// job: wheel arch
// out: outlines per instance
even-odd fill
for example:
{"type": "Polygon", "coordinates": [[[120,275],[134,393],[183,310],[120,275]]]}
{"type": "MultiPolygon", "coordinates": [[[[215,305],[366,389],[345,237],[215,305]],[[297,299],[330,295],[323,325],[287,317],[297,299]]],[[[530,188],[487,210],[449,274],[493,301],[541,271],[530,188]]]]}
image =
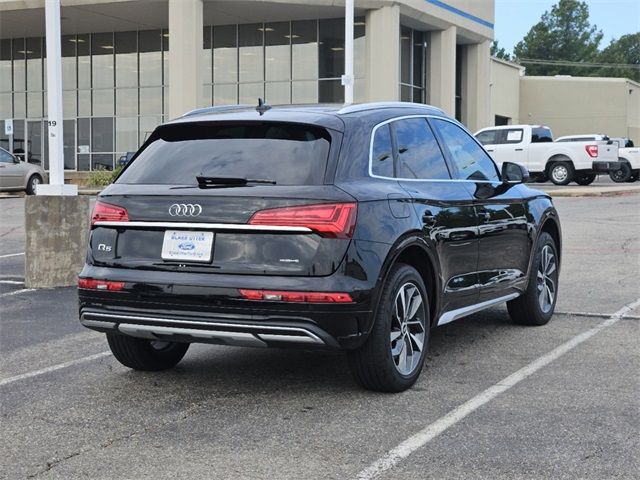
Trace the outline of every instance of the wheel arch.
{"type": "Polygon", "coordinates": [[[545,165],[545,172],[548,176],[550,173],[550,168],[554,163],[559,162],[568,162],[575,171],[575,166],[571,158],[565,154],[561,153],[557,153],[548,158],[545,165]]]}

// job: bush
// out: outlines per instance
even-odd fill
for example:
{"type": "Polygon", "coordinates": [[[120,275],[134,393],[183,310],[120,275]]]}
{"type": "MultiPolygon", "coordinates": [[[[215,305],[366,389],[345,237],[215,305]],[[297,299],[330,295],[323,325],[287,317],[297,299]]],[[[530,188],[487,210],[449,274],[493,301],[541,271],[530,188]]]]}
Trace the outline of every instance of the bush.
{"type": "Polygon", "coordinates": [[[119,166],[113,170],[101,169],[92,171],[89,176],[88,181],[88,185],[91,186],[103,187],[107,186],[113,182],[123,168],[119,166]]]}

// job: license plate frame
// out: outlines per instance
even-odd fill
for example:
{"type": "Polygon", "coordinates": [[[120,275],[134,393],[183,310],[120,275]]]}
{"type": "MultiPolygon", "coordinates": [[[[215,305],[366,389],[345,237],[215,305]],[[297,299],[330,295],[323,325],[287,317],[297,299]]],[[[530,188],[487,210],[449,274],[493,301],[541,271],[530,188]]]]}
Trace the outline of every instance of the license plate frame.
{"type": "Polygon", "coordinates": [[[167,230],[164,233],[161,255],[162,260],[174,262],[185,262],[210,263],[213,256],[213,247],[214,233],[205,231],[167,230]]]}

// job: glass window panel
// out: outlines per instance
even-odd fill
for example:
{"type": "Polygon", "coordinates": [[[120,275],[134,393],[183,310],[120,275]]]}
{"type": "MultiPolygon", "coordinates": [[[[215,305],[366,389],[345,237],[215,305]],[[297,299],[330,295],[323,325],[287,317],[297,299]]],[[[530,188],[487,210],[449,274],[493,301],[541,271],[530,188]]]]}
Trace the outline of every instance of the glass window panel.
{"type": "Polygon", "coordinates": [[[116,118],[115,122],[116,138],[116,151],[121,152],[136,151],[138,148],[138,120],[137,116],[132,118],[116,118]]]}
{"type": "Polygon", "coordinates": [[[27,158],[30,163],[42,165],[47,169],[48,165],[43,165],[42,150],[42,121],[29,121],[27,124],[27,158]]]}
{"type": "Polygon", "coordinates": [[[292,78],[300,80],[309,80],[318,78],[318,54],[317,21],[313,20],[307,21],[296,21],[292,22],[292,30],[291,34],[292,42],[292,78]]]}
{"type": "Polygon", "coordinates": [[[401,101],[410,102],[412,101],[412,88],[409,86],[405,85],[401,85],[401,101]]]}
{"type": "Polygon", "coordinates": [[[12,74],[11,51],[11,40],[7,39],[0,40],[0,92],[12,92],[12,74]]]}
{"type": "Polygon", "coordinates": [[[37,37],[35,38],[30,38],[26,39],[26,50],[25,52],[27,60],[27,90],[43,90],[43,84],[42,53],[42,38],[37,37]]]}
{"type": "Polygon", "coordinates": [[[267,81],[282,80],[289,80],[291,73],[291,53],[290,40],[291,38],[289,22],[280,22],[276,23],[265,23],[265,75],[267,81]]]}
{"type": "Polygon", "coordinates": [[[356,17],[354,20],[354,75],[357,79],[358,77],[362,78],[365,77],[366,65],[365,61],[366,57],[365,21],[364,17],[356,17]]]}
{"type": "Polygon", "coordinates": [[[418,103],[425,103],[423,96],[424,89],[415,87],[413,89],[413,97],[412,101],[418,103]]]}
{"type": "Polygon", "coordinates": [[[43,116],[43,97],[42,92],[27,92],[27,116],[31,118],[39,118],[43,116]]]}
{"type": "Polygon", "coordinates": [[[24,38],[13,39],[12,44],[13,66],[13,91],[24,91],[26,88],[26,83],[25,42],[24,38]]]}
{"type": "MultiPolygon", "coordinates": [[[[90,153],[90,124],[91,118],[78,118],[77,123],[77,153],[81,154],[90,153]]],[[[80,154],[78,156],[79,170],[80,168],[80,154]]],[[[89,164],[87,160],[87,170],[89,164]]]]}
{"type": "Polygon", "coordinates": [[[25,147],[25,122],[19,118],[18,120],[14,119],[14,124],[13,147],[13,154],[20,156],[24,161],[25,147]]]}
{"type": "Polygon", "coordinates": [[[423,32],[414,31],[413,58],[413,86],[424,87],[423,73],[425,52],[424,41],[424,36],[423,32]]]}
{"type": "Polygon", "coordinates": [[[139,117],[140,126],[139,131],[139,145],[142,145],[155,129],[156,127],[162,123],[162,116],[148,116],[144,117],[139,117]]]}
{"type": "Polygon", "coordinates": [[[204,84],[201,88],[201,96],[199,104],[200,107],[207,107],[212,105],[213,99],[213,93],[211,84],[204,84]]]}
{"type": "Polygon", "coordinates": [[[344,72],[344,19],[329,19],[325,20],[321,19],[319,23],[319,78],[339,78],[344,72]]]}
{"type": "Polygon", "coordinates": [[[91,88],[91,69],[90,46],[90,35],[86,34],[84,35],[78,35],[76,39],[76,44],[78,59],[77,70],[78,68],[78,88],[91,88]]]}
{"type": "MultiPolygon", "coordinates": [[[[12,93],[0,93],[0,119],[13,118],[12,107],[12,93]]],[[[0,133],[1,134],[5,133],[3,129],[0,133]]]]}
{"type": "Polygon", "coordinates": [[[13,93],[13,118],[22,118],[26,117],[26,97],[25,93],[13,93]]]}
{"type": "Polygon", "coordinates": [[[318,83],[319,96],[318,101],[321,103],[344,103],[344,88],[341,84],[341,80],[320,80],[318,83]]]}
{"type": "Polygon", "coordinates": [[[162,59],[163,67],[163,85],[169,85],[169,75],[168,71],[169,63],[169,57],[168,53],[169,45],[169,34],[167,30],[162,30],[162,45],[163,55],[162,59]]]}
{"type": "Polygon", "coordinates": [[[91,36],[91,50],[92,56],[91,60],[92,72],[92,84],[94,88],[102,88],[113,87],[114,83],[114,56],[113,33],[98,33],[91,36]]]}
{"type": "Polygon", "coordinates": [[[401,26],[400,31],[400,52],[401,74],[401,83],[410,84],[411,82],[411,63],[412,41],[412,30],[405,26],[401,26]]]}
{"type": "Polygon", "coordinates": [[[127,88],[125,89],[116,89],[116,115],[121,116],[134,116],[138,114],[138,88],[127,88]]]}
{"type": "Polygon", "coordinates": [[[389,123],[378,128],[375,134],[372,153],[371,154],[371,171],[374,175],[394,178],[392,146],[389,123]]]}
{"type": "Polygon", "coordinates": [[[295,104],[316,103],[318,102],[318,80],[313,80],[311,81],[296,81],[292,82],[292,98],[291,103],[295,104]]]}
{"type": "Polygon", "coordinates": [[[114,164],[114,158],[113,154],[95,154],[91,156],[92,170],[113,170],[114,164]]]}
{"type": "Polygon", "coordinates": [[[91,91],[87,90],[79,90],[78,93],[78,115],[83,116],[91,116],[91,91]]]}
{"type": "Polygon", "coordinates": [[[81,171],[87,171],[89,170],[90,160],[90,155],[79,155],[77,156],[78,166],[78,170],[81,171]]]}
{"type": "Polygon", "coordinates": [[[76,89],[76,42],[77,40],[75,35],[69,35],[67,36],[63,36],[61,42],[61,53],[62,57],[61,61],[62,67],[62,71],[63,89],[67,90],[76,89]]]}
{"type": "Polygon", "coordinates": [[[234,105],[238,103],[238,99],[237,86],[235,83],[230,85],[214,85],[214,91],[213,89],[214,99],[214,105],[234,105]]]}
{"type": "Polygon", "coordinates": [[[239,104],[257,104],[258,98],[264,98],[264,83],[255,83],[239,84],[239,104]]]}
{"type": "Polygon", "coordinates": [[[265,86],[265,99],[267,103],[271,105],[282,104],[287,104],[291,103],[291,96],[290,89],[291,91],[291,86],[290,82],[268,82],[265,86]]]}
{"type": "Polygon", "coordinates": [[[162,87],[157,88],[142,88],[139,90],[140,96],[140,115],[153,114],[162,114],[162,87]]]}
{"type": "MultiPolygon", "coordinates": [[[[63,120],[63,141],[64,163],[64,168],[68,170],[75,170],[76,167],[75,162],[75,154],[76,150],[75,139],[75,120],[63,120]]],[[[45,141],[45,146],[48,144],[45,141]]]]}
{"type": "Polygon", "coordinates": [[[137,32],[115,32],[115,51],[116,55],[115,60],[116,70],[115,68],[116,82],[116,86],[121,87],[134,87],[138,85],[138,69],[137,46],[137,32]]]}
{"type": "Polygon", "coordinates": [[[114,113],[114,90],[110,89],[103,89],[101,90],[93,90],[93,94],[92,111],[94,116],[112,116],[114,113]]]}
{"type": "Polygon", "coordinates": [[[113,118],[109,117],[105,118],[96,117],[91,119],[91,152],[112,152],[113,150],[114,137],[113,118]]]}
{"type": "Polygon", "coordinates": [[[213,62],[214,74],[213,72],[214,83],[223,83],[236,82],[238,77],[237,58],[237,34],[235,25],[217,26],[213,28],[213,40],[214,54],[213,62]]]}
{"type": "Polygon", "coordinates": [[[213,82],[212,57],[212,26],[205,26],[203,32],[203,39],[202,62],[202,80],[203,84],[209,84],[213,82]]]}
{"type": "Polygon", "coordinates": [[[159,30],[139,31],[139,52],[140,86],[157,86],[162,85],[162,55],[161,51],[162,45],[162,32],[159,30]]]}
{"type": "Polygon", "coordinates": [[[246,24],[238,26],[239,58],[239,82],[254,82],[264,80],[263,55],[263,33],[264,29],[262,24],[246,24]]]}
{"type": "Polygon", "coordinates": [[[449,179],[450,175],[442,153],[434,135],[425,118],[411,118],[393,122],[391,127],[395,129],[398,152],[397,177],[411,179],[449,179]]]}

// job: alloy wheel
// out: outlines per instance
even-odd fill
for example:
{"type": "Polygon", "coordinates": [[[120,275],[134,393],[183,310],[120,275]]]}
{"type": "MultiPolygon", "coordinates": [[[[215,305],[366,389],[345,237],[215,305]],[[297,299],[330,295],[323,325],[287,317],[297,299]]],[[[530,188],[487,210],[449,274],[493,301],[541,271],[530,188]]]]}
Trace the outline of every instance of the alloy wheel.
{"type": "Polygon", "coordinates": [[[546,245],[542,248],[537,274],[537,288],[539,305],[543,313],[548,313],[553,307],[556,294],[557,265],[554,251],[550,245],[546,245]]]}
{"type": "Polygon", "coordinates": [[[425,320],[425,307],[422,295],[418,287],[413,282],[407,282],[400,288],[395,298],[392,316],[390,337],[391,353],[394,364],[399,373],[403,375],[411,375],[421,363],[424,347],[426,329],[425,320]]]}
{"type": "Polygon", "coordinates": [[[559,182],[563,182],[567,179],[568,175],[568,171],[566,167],[563,165],[558,165],[553,168],[552,172],[552,176],[555,181],[559,182]]]}

